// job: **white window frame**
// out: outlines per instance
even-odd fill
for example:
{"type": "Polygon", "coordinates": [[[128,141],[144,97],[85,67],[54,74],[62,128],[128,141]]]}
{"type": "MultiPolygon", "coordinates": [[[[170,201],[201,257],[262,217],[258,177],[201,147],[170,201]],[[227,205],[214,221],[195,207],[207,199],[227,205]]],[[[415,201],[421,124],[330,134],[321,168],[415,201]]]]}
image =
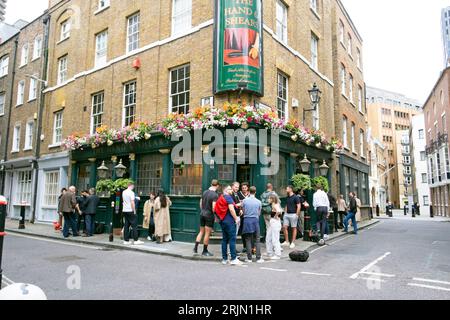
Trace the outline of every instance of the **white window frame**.
{"type": "Polygon", "coordinates": [[[169,72],[169,113],[180,113],[181,110],[185,114],[189,112],[190,108],[191,89],[191,68],[190,64],[186,64],[172,69],[169,72]],[[174,106],[174,99],[182,96],[184,96],[185,102],[184,104],[179,104],[176,106],[174,106]],[[177,88],[176,92],[172,92],[172,87],[175,83],[176,82],[177,88]],[[184,77],[182,78],[180,77],[179,72],[184,68],[184,77]],[[179,90],[179,86],[180,82],[184,82],[183,85],[184,90],[179,90]],[[173,72],[177,72],[177,77],[176,81],[173,78],[173,72]],[[189,84],[189,88],[187,88],[186,82],[190,83],[189,84]],[[189,71],[189,76],[186,76],[188,69],[189,71]],[[178,110],[174,110],[175,107],[178,110]]]}
{"type": "Polygon", "coordinates": [[[95,66],[97,67],[106,65],[107,61],[108,45],[108,30],[104,30],[96,35],[95,40],[96,38],[95,45],[96,50],[95,53],[95,66]]]}
{"type": "Polygon", "coordinates": [[[345,47],[345,28],[344,24],[340,19],[339,22],[339,31],[340,41],[345,47]]]}
{"type": "Polygon", "coordinates": [[[356,153],[356,125],[353,123],[352,122],[351,129],[351,144],[352,152],[355,153],[356,153]]]}
{"type": "Polygon", "coordinates": [[[37,99],[37,88],[38,88],[37,84],[37,80],[33,78],[30,78],[29,91],[29,96],[28,100],[29,102],[37,99]]]}
{"type": "Polygon", "coordinates": [[[279,71],[277,74],[277,110],[279,118],[288,119],[289,119],[289,78],[283,73],[279,71]],[[286,96],[280,96],[280,87],[283,89],[281,90],[286,92],[286,96]],[[281,105],[281,110],[280,108],[281,105]]]}
{"type": "Polygon", "coordinates": [[[29,58],[29,44],[27,43],[23,45],[21,51],[21,62],[20,67],[22,67],[28,64],[29,58]]]}
{"type": "Polygon", "coordinates": [[[353,89],[354,85],[354,79],[352,74],[349,74],[349,101],[352,103],[354,103],[354,93],[353,89]]]}
{"type": "Polygon", "coordinates": [[[137,102],[137,80],[133,80],[124,84],[123,89],[123,113],[122,117],[123,121],[122,120],[123,127],[129,126],[136,120],[137,102]],[[134,90],[131,90],[133,83],[134,85],[134,90]],[[128,110],[133,110],[132,115],[128,110]],[[132,101],[130,104],[130,99],[134,99],[134,102],[132,101]],[[132,119],[134,121],[129,121],[132,119]],[[134,98],[133,97],[134,94],[134,98]]]}
{"type": "Polygon", "coordinates": [[[314,12],[318,13],[318,0],[310,0],[310,7],[314,12]]]}
{"type": "Polygon", "coordinates": [[[69,19],[67,19],[60,24],[60,41],[63,41],[69,38],[70,38],[71,32],[71,20],[69,19]]]}
{"type": "Polygon", "coordinates": [[[363,114],[364,113],[363,106],[363,89],[358,84],[358,108],[359,112],[363,114]]]}
{"type": "Polygon", "coordinates": [[[192,0],[172,0],[172,34],[174,35],[182,33],[192,28],[192,0]],[[187,6],[180,9],[182,10],[177,11],[177,3],[179,6],[179,2],[187,6]]]}
{"type": "Polygon", "coordinates": [[[345,148],[348,148],[348,118],[346,117],[345,116],[342,120],[343,128],[342,133],[343,131],[343,144],[345,148]]]}
{"type": "Polygon", "coordinates": [[[127,33],[126,52],[129,53],[139,49],[140,45],[140,12],[136,12],[127,18],[127,33]]]}
{"type": "Polygon", "coordinates": [[[1,92],[0,95],[0,116],[4,116],[5,112],[5,108],[6,94],[5,92],[1,92]]]}
{"type": "Polygon", "coordinates": [[[12,153],[16,153],[20,151],[21,126],[20,124],[16,124],[14,127],[13,136],[12,150],[11,151],[12,153]]]}
{"type": "Polygon", "coordinates": [[[365,156],[365,132],[362,130],[360,130],[360,156],[364,158],[365,156]]]}
{"type": "Polygon", "coordinates": [[[41,56],[42,55],[43,39],[42,35],[38,35],[35,39],[34,41],[33,50],[33,58],[32,56],[33,61],[39,59],[41,56]]]}
{"type": "Polygon", "coordinates": [[[3,77],[8,75],[9,71],[9,56],[7,55],[5,56],[3,56],[0,60],[0,77],[3,77]]]}
{"type": "Polygon", "coordinates": [[[99,0],[98,3],[98,10],[100,10],[108,8],[110,5],[110,0],[99,0]]]}
{"type": "Polygon", "coordinates": [[[286,44],[288,43],[288,9],[285,3],[284,4],[281,0],[277,0],[276,7],[276,35],[280,41],[286,44]]]}
{"type": "Polygon", "coordinates": [[[56,171],[45,171],[44,176],[44,189],[43,206],[47,208],[56,208],[58,205],[58,201],[60,185],[60,181],[59,180],[60,176],[60,172],[55,170],[56,171]]]}
{"type": "Polygon", "coordinates": [[[30,121],[26,123],[25,140],[24,151],[31,150],[32,150],[33,146],[34,125],[34,121],[30,121]]]}
{"type": "Polygon", "coordinates": [[[63,138],[62,132],[63,128],[63,111],[59,111],[55,113],[54,114],[53,134],[53,146],[56,146],[61,145],[63,138]]]}
{"type": "Polygon", "coordinates": [[[100,127],[103,125],[104,103],[104,98],[105,96],[103,91],[92,95],[92,99],[91,118],[91,125],[90,123],[91,130],[91,134],[95,134],[98,127],[100,127]]]}
{"type": "Polygon", "coordinates": [[[23,171],[18,171],[17,174],[17,188],[16,192],[17,198],[15,199],[15,203],[16,205],[20,205],[24,204],[24,205],[28,206],[31,204],[32,186],[32,171],[30,170],[25,170],[23,171]]]}
{"type": "Polygon", "coordinates": [[[68,55],[67,55],[60,57],[58,60],[58,71],[57,84],[59,85],[64,83],[67,82],[68,68],[68,55]]]}
{"type": "Polygon", "coordinates": [[[318,69],[318,54],[319,46],[319,38],[313,33],[311,33],[311,68],[317,71],[318,69]]]}
{"type": "Polygon", "coordinates": [[[350,57],[352,57],[353,43],[353,39],[350,33],[347,36],[347,53],[348,53],[350,57]]]}
{"type": "Polygon", "coordinates": [[[20,106],[23,105],[24,101],[25,89],[25,82],[26,81],[22,80],[18,82],[18,86],[17,97],[16,106],[20,106]]]}
{"type": "Polygon", "coordinates": [[[341,89],[341,94],[345,96],[346,96],[346,69],[344,65],[342,63],[340,67],[341,68],[340,71],[341,89]]]}

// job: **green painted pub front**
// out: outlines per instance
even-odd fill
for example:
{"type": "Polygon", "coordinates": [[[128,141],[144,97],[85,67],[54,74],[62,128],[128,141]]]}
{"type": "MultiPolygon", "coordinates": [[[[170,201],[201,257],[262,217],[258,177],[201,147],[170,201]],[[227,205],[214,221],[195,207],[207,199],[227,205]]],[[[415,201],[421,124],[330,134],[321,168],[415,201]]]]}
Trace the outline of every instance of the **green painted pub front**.
{"type": "MultiPolygon", "coordinates": [[[[155,192],[161,188],[170,196],[173,204],[170,210],[171,217],[172,237],[174,241],[193,242],[199,229],[199,217],[200,211],[199,204],[202,192],[208,188],[212,179],[217,179],[224,185],[237,181],[242,182],[247,182],[257,187],[259,197],[264,192],[265,186],[269,181],[283,200],[286,196],[285,189],[289,184],[291,177],[299,171],[299,160],[306,154],[312,164],[309,174],[314,177],[319,175],[319,167],[325,160],[331,168],[334,160],[334,154],[325,150],[292,141],[290,133],[282,132],[279,139],[280,159],[280,168],[278,174],[274,176],[262,176],[260,170],[263,166],[258,159],[257,164],[238,164],[236,160],[233,165],[212,165],[206,162],[202,165],[186,164],[179,166],[173,164],[170,151],[176,145],[160,133],[153,134],[151,139],[129,144],[119,143],[109,146],[72,151],[71,156],[71,183],[81,190],[96,186],[98,180],[97,169],[104,161],[109,170],[109,179],[115,179],[114,167],[121,160],[128,169],[126,177],[136,182],[136,194],[141,197],[138,214],[139,218],[140,236],[147,236],[147,230],[142,229],[144,203],[148,198],[150,192],[155,192]]],[[[102,198],[101,204],[96,215],[96,223],[105,225],[105,232],[109,232],[110,223],[112,218],[114,228],[122,228],[121,216],[114,213],[113,198],[102,198]]],[[[328,177],[331,187],[331,169],[328,177]]]]}

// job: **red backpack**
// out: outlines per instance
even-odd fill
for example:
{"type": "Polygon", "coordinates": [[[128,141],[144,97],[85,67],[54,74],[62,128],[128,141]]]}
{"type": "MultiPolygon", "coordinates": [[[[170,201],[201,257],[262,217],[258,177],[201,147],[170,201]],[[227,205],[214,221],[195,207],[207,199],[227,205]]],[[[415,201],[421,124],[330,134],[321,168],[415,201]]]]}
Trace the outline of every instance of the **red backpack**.
{"type": "Polygon", "coordinates": [[[222,222],[225,218],[228,212],[228,204],[224,196],[222,195],[221,195],[216,203],[215,208],[215,213],[222,222]]]}

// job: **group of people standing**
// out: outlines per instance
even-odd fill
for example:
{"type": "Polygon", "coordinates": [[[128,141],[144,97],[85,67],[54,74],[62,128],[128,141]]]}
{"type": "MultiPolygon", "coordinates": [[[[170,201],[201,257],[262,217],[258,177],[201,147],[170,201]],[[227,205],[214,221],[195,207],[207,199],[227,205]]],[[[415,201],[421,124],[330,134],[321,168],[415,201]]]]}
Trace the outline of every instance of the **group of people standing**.
{"type": "MultiPolygon", "coordinates": [[[[219,222],[222,230],[222,264],[241,265],[242,263],[238,258],[239,252],[236,247],[238,235],[242,236],[243,253],[247,254],[244,263],[252,263],[255,255],[257,264],[264,262],[261,250],[261,239],[260,220],[262,215],[266,226],[266,247],[267,255],[270,260],[280,260],[284,246],[295,249],[298,233],[303,238],[304,228],[304,217],[310,206],[303,192],[296,193],[292,186],[288,186],[286,190],[286,206],[282,208],[280,198],[274,190],[273,185],[269,183],[260,200],[256,198],[257,189],[246,183],[241,184],[237,182],[222,188],[222,194],[218,193],[220,186],[219,181],[213,180],[209,189],[203,193],[200,203],[201,212],[200,221],[200,229],[193,251],[195,256],[199,254],[199,247],[203,239],[203,249],[202,256],[209,257],[214,255],[208,250],[210,238],[213,232],[215,221],[219,222]],[[284,234],[284,243],[279,243],[282,229],[284,234]],[[288,238],[290,229],[292,238],[288,238]]],[[[342,229],[348,233],[349,222],[352,222],[355,234],[357,233],[357,218],[361,205],[360,201],[352,191],[349,195],[350,201],[348,207],[342,194],[337,201],[331,194],[326,194],[322,187],[318,186],[313,198],[313,205],[318,217],[316,227],[316,231],[321,239],[328,240],[328,219],[331,211],[336,214],[335,230],[342,229]],[[341,224],[337,221],[341,216],[341,224]]]]}
{"type": "Polygon", "coordinates": [[[72,186],[67,189],[63,188],[59,197],[58,204],[58,209],[59,221],[54,224],[56,230],[62,230],[64,238],[68,238],[71,234],[74,238],[80,236],[79,232],[83,230],[82,237],[92,237],[95,232],[95,217],[100,200],[96,194],[96,190],[93,188],[81,192],[81,196],[77,197],[76,194],[76,187],[72,186]]]}

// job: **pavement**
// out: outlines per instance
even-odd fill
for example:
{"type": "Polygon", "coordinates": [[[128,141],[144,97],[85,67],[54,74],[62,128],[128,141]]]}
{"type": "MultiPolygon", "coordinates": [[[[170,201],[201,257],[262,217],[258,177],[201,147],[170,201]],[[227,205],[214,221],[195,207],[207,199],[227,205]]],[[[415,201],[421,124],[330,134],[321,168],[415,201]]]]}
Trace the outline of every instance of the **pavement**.
{"type": "MultiPolygon", "coordinates": [[[[53,225],[43,224],[34,224],[26,223],[25,229],[21,230],[18,229],[19,221],[7,219],[5,228],[6,232],[13,234],[25,235],[37,237],[42,237],[55,240],[61,240],[73,243],[93,245],[111,249],[116,249],[168,256],[192,260],[222,261],[220,244],[209,244],[208,250],[215,255],[211,257],[193,256],[193,245],[195,244],[174,241],[169,243],[159,244],[142,239],[145,243],[144,245],[124,245],[120,237],[114,237],[114,242],[109,242],[109,235],[102,234],[87,238],[80,237],[64,239],[60,231],[55,231],[53,225]]],[[[283,258],[287,259],[290,252],[294,250],[312,250],[319,246],[313,242],[306,242],[300,239],[296,243],[296,248],[292,250],[288,248],[284,248],[283,258]]],[[[378,218],[373,220],[360,222],[357,227],[361,230],[370,227],[379,222],[378,218]]],[[[330,235],[329,242],[347,235],[343,231],[330,235]]],[[[238,240],[238,249],[241,247],[242,241],[238,240]]],[[[200,253],[203,248],[202,244],[199,248],[200,253]]]]}
{"type": "Polygon", "coordinates": [[[216,261],[195,261],[160,255],[148,254],[144,251],[134,251],[111,248],[100,245],[85,244],[10,232],[5,239],[3,268],[8,284],[21,282],[36,285],[42,289],[50,300],[160,300],[164,299],[181,300],[230,300],[234,301],[257,300],[326,300],[330,299],[349,301],[373,299],[382,300],[450,300],[450,219],[438,219],[416,220],[395,215],[394,219],[383,219],[378,223],[364,229],[357,236],[349,234],[329,241],[327,246],[311,248],[308,263],[296,263],[285,259],[278,261],[267,261],[263,264],[250,263],[239,267],[225,266],[216,261]]]}

